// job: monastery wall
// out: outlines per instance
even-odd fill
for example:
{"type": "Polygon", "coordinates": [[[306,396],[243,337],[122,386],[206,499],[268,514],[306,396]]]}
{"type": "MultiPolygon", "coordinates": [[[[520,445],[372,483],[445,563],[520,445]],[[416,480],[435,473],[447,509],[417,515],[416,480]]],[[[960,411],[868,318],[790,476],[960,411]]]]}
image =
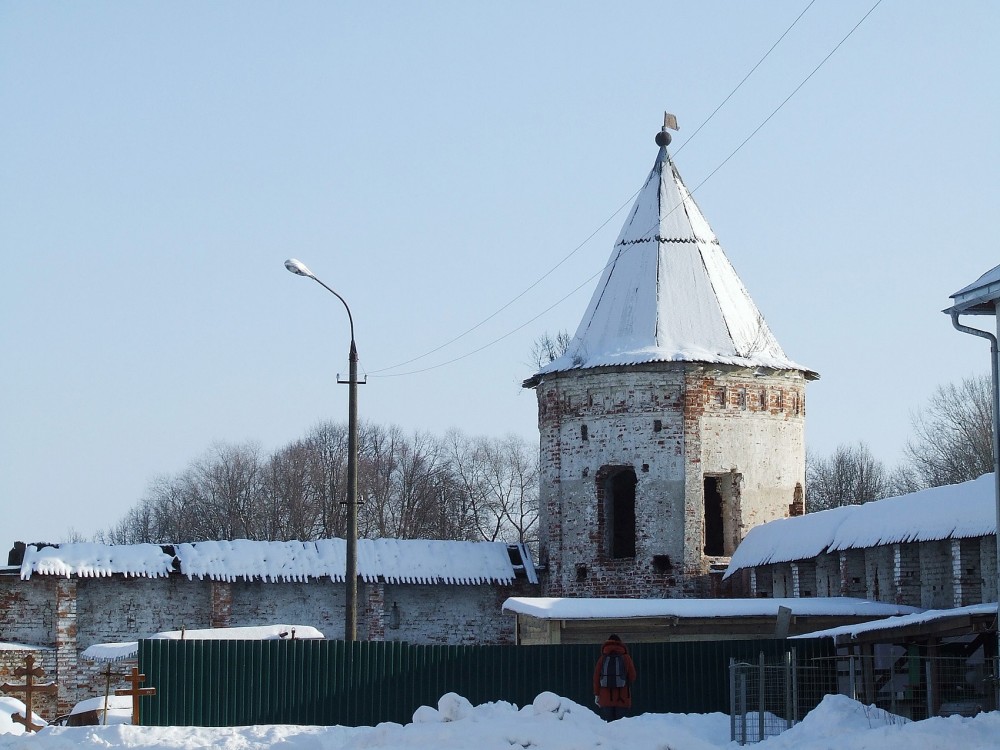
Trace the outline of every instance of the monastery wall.
{"type": "Polygon", "coordinates": [[[399,585],[385,584],[384,589],[384,603],[385,639],[428,644],[482,644],[513,645],[515,641],[514,617],[502,613],[502,603],[511,596],[533,596],[538,594],[535,588],[518,590],[513,587],[479,586],[444,587],[424,587],[417,585],[399,585]],[[394,627],[393,604],[398,612],[398,627],[394,627]],[[456,596],[457,590],[461,590],[461,596],[456,596]]]}
{"type": "MultiPolygon", "coordinates": [[[[40,715],[49,720],[69,711],[77,701],[104,693],[104,664],[80,658],[83,651],[93,644],[136,640],[145,635],[168,630],[283,624],[312,625],[329,638],[342,638],[344,623],[344,584],[320,579],[308,583],[244,581],[227,582],[193,579],[178,575],[161,578],[113,576],[97,578],[60,578],[36,574],[24,581],[15,571],[0,576],[0,643],[28,644],[42,648],[33,652],[46,673],[46,680],[59,682],[58,698],[40,704],[40,715]]],[[[512,585],[472,585],[359,583],[359,638],[375,640],[403,640],[413,643],[462,644],[474,643],[511,644],[515,640],[512,620],[501,613],[501,605],[508,597],[537,595],[537,586],[519,582],[512,585]],[[391,613],[394,603],[399,614],[398,627],[391,613]]],[[[22,665],[26,651],[0,648],[0,682],[7,680],[9,670],[22,665]]],[[[125,673],[135,660],[113,664],[113,673],[125,673]]]]}

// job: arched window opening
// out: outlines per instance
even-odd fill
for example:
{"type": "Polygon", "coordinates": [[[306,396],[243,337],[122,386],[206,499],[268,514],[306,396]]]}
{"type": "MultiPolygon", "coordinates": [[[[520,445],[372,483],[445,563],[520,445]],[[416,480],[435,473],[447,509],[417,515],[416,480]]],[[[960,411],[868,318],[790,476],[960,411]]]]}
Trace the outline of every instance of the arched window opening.
{"type": "Polygon", "coordinates": [[[724,556],[724,548],[723,500],[719,485],[719,477],[704,477],[704,554],[711,556],[724,556]]]}
{"type": "Polygon", "coordinates": [[[611,558],[634,558],[636,553],[636,523],[635,508],[637,477],[633,469],[627,468],[608,475],[605,481],[604,492],[607,550],[611,558]]]}
{"type": "Polygon", "coordinates": [[[740,502],[742,475],[734,470],[725,475],[704,475],[703,504],[704,519],[703,527],[704,555],[713,557],[731,556],[741,540],[741,519],[740,502]]]}

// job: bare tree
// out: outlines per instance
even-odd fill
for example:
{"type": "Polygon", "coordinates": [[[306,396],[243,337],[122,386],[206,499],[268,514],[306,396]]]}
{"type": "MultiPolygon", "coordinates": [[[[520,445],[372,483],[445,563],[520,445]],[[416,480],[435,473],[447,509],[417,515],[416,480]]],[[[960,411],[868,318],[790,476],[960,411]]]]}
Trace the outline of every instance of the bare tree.
{"type": "Polygon", "coordinates": [[[855,445],[841,444],[830,457],[824,458],[811,453],[807,454],[806,467],[806,507],[810,512],[848,505],[856,505],[894,495],[896,488],[889,473],[882,462],[874,457],[865,443],[860,442],[855,445]]]}
{"type": "Polygon", "coordinates": [[[532,363],[539,369],[565,354],[572,339],[568,332],[564,330],[556,333],[554,337],[547,332],[538,337],[532,345],[531,354],[532,363]]]}
{"type": "Polygon", "coordinates": [[[307,457],[307,481],[311,497],[318,507],[317,527],[313,538],[345,537],[347,520],[346,510],[347,482],[348,432],[346,425],[324,421],[312,429],[304,440],[307,457]]]}
{"type": "Polygon", "coordinates": [[[265,489],[259,522],[262,538],[276,540],[306,540],[313,539],[322,534],[323,502],[310,478],[310,469],[313,458],[307,441],[299,440],[284,447],[271,456],[266,466],[265,489]]]}
{"type": "Polygon", "coordinates": [[[907,443],[904,451],[909,467],[921,487],[939,486],[967,481],[993,471],[992,426],[992,383],[989,374],[964,378],[959,384],[952,383],[938,387],[925,406],[913,416],[914,435],[907,443]]]}
{"type": "Polygon", "coordinates": [[[477,536],[488,541],[534,542],[537,536],[538,506],[538,471],[537,456],[524,441],[514,436],[509,436],[501,440],[486,438],[467,439],[458,432],[451,432],[448,437],[448,449],[456,483],[468,499],[477,536]]]}
{"type": "MultiPolygon", "coordinates": [[[[346,502],[347,428],[343,425],[325,422],[267,457],[255,444],[217,444],[178,474],[154,478],[142,499],[115,525],[98,535],[99,540],[117,544],[195,542],[215,539],[308,540],[346,535],[346,502]]],[[[400,428],[361,423],[359,438],[359,533],[364,537],[518,540],[532,542],[537,533],[537,456],[520,439],[470,439],[453,432],[446,441],[421,432],[407,437],[400,428]]]]}

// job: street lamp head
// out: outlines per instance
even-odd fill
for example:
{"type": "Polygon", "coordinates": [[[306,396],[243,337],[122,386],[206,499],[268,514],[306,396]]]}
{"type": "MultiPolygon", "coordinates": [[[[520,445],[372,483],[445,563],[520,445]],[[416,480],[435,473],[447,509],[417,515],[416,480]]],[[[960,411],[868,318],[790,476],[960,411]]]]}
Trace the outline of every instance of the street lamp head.
{"type": "Polygon", "coordinates": [[[309,270],[307,266],[297,259],[293,258],[286,260],[284,264],[287,270],[297,275],[303,276],[311,278],[315,278],[314,274],[309,270]]]}

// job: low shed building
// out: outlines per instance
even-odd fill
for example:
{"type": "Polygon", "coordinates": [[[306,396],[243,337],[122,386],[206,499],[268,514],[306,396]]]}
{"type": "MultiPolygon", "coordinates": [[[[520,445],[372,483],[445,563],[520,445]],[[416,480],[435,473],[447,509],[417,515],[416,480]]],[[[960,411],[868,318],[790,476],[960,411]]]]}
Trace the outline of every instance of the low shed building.
{"type": "Polygon", "coordinates": [[[610,633],[617,633],[626,643],[651,642],[778,638],[839,626],[919,612],[917,608],[842,597],[802,599],[705,599],[701,600],[657,599],[529,598],[515,596],[504,603],[503,610],[514,614],[516,621],[516,636],[518,645],[602,643],[610,633]]]}
{"type": "Polygon", "coordinates": [[[848,596],[934,609],[965,606],[997,600],[996,521],[993,475],[989,474],[972,481],[928,489],[891,498],[772,521],[751,529],[732,557],[726,576],[734,590],[751,597],[817,597],[848,596]]]}

